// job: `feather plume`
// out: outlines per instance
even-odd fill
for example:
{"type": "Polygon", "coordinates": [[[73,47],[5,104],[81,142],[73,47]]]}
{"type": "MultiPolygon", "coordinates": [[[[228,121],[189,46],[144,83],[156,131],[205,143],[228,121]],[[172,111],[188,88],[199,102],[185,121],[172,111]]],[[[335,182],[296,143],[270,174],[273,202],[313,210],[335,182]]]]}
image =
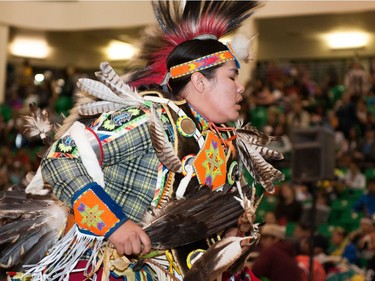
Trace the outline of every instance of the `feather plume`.
{"type": "MultiPolygon", "coordinates": [[[[22,216],[26,216],[32,213],[35,215],[35,212],[39,213],[45,208],[53,204],[53,200],[31,200],[26,197],[24,199],[20,196],[9,196],[6,194],[10,191],[5,191],[3,197],[0,201],[0,219],[15,219],[22,216]]],[[[26,191],[21,191],[24,193],[26,191]]]]}
{"type": "Polygon", "coordinates": [[[258,5],[258,1],[154,1],[153,4],[154,13],[159,24],[151,27],[146,30],[142,39],[141,51],[138,58],[140,62],[147,61],[148,65],[133,74],[131,80],[130,84],[134,86],[145,84],[161,83],[167,73],[166,60],[169,55],[176,46],[186,41],[191,40],[199,36],[210,34],[218,39],[236,30],[241,24],[245,20],[253,14],[254,10],[258,5]]]}
{"type": "Polygon", "coordinates": [[[135,105],[140,105],[144,104],[143,98],[137,93],[135,89],[132,89],[130,85],[126,84],[117,74],[108,62],[101,62],[100,67],[101,71],[95,73],[96,77],[104,84],[108,87],[117,95],[127,102],[128,106],[135,105]]]}
{"type": "Polygon", "coordinates": [[[0,245],[3,245],[9,243],[14,243],[25,233],[33,229],[39,229],[43,221],[42,222],[41,215],[35,214],[34,213],[33,217],[24,216],[21,220],[17,220],[19,216],[14,219],[16,219],[2,226],[1,225],[0,232],[1,236],[0,241],[0,245]]]}
{"type": "Polygon", "coordinates": [[[25,191],[28,194],[39,195],[43,196],[48,194],[50,191],[50,189],[44,188],[44,182],[41,171],[41,166],[39,166],[36,173],[32,176],[31,173],[33,172],[29,172],[26,176],[26,181],[28,181],[25,191]]]}
{"type": "Polygon", "coordinates": [[[256,150],[260,155],[266,159],[271,160],[280,160],[284,159],[284,158],[283,154],[277,151],[271,149],[264,146],[253,144],[251,144],[252,149],[256,150]]]}
{"type": "Polygon", "coordinates": [[[62,125],[55,135],[55,139],[61,138],[74,122],[78,120],[82,116],[91,116],[119,109],[130,106],[134,106],[144,104],[143,98],[130,86],[123,82],[121,78],[117,75],[111,66],[107,62],[103,62],[100,66],[101,71],[94,73],[101,82],[86,78],[82,78],[77,81],[77,85],[82,92],[78,92],[75,97],[76,99],[75,105],[70,112],[69,116],[65,118],[62,125]]]}
{"type": "Polygon", "coordinates": [[[273,182],[280,181],[284,180],[284,175],[280,171],[275,168],[262,157],[258,151],[253,148],[253,145],[244,142],[239,138],[237,138],[237,143],[241,160],[244,165],[256,182],[260,183],[264,187],[266,191],[270,193],[274,193],[274,187],[273,182]]]}
{"type": "Polygon", "coordinates": [[[28,137],[40,136],[40,137],[44,143],[50,136],[49,134],[50,134],[54,126],[50,123],[49,116],[48,112],[46,110],[42,110],[39,108],[33,103],[29,105],[30,110],[30,114],[29,116],[25,116],[23,117],[26,123],[24,126],[25,128],[24,132],[28,137]]]}
{"type": "Polygon", "coordinates": [[[234,261],[230,267],[229,272],[232,274],[234,274],[241,271],[244,267],[251,253],[252,252],[253,252],[256,245],[259,241],[260,237],[253,241],[249,247],[248,245],[248,249],[244,250],[240,256],[241,257],[238,257],[236,261],[234,261]]]}
{"type": "Polygon", "coordinates": [[[165,166],[170,170],[174,172],[180,173],[182,170],[182,162],[178,157],[170,141],[166,138],[165,132],[161,123],[159,119],[156,115],[155,109],[151,106],[150,122],[149,129],[152,143],[156,153],[161,163],[165,166]]]}
{"type": "Polygon", "coordinates": [[[88,78],[80,78],[77,82],[77,86],[83,91],[101,100],[120,104],[127,105],[127,102],[123,99],[118,96],[108,87],[104,84],[98,81],[93,80],[88,78]]]}

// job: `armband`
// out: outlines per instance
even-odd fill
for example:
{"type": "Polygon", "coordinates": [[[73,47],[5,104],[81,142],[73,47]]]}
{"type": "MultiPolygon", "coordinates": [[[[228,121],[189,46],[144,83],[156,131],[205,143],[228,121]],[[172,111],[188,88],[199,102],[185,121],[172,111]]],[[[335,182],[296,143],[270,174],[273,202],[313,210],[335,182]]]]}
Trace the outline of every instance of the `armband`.
{"type": "Polygon", "coordinates": [[[101,186],[94,182],[75,193],[72,199],[72,202],[74,213],[76,223],[82,233],[99,236],[103,236],[107,238],[120,226],[128,219],[122,209],[104,190],[101,186]]]}

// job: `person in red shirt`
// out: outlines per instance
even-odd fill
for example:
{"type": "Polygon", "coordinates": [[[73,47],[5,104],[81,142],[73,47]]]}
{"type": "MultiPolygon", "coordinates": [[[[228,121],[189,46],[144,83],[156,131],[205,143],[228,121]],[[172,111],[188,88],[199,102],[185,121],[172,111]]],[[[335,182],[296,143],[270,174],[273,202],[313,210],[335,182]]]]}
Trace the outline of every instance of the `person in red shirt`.
{"type": "Polygon", "coordinates": [[[269,224],[263,226],[261,230],[260,250],[259,255],[255,260],[251,268],[256,277],[264,277],[274,281],[286,281],[284,280],[302,281],[302,272],[295,258],[295,250],[293,244],[285,240],[285,230],[282,226],[275,224],[269,224]]]}

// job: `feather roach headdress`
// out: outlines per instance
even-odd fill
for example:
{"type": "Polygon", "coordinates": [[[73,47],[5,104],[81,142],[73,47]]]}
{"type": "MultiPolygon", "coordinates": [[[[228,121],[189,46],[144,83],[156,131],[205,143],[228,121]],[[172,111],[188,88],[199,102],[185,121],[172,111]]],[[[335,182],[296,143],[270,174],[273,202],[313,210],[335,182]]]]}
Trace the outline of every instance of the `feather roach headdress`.
{"type": "MultiPolygon", "coordinates": [[[[130,78],[130,85],[137,86],[144,84],[161,84],[165,78],[168,71],[166,61],[169,55],[176,46],[186,41],[194,39],[218,39],[236,30],[244,20],[251,16],[254,10],[259,4],[255,1],[154,1],[153,6],[154,12],[159,25],[151,27],[145,32],[139,56],[140,60],[149,62],[146,67],[135,72],[130,78]]],[[[234,51],[237,48],[233,46],[234,51]]]]}

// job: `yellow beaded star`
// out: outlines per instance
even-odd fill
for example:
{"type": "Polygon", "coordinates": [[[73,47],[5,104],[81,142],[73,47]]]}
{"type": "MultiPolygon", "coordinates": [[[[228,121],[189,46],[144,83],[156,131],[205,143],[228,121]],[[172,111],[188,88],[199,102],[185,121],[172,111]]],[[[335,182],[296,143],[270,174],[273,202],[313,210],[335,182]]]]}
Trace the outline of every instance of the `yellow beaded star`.
{"type": "Polygon", "coordinates": [[[101,216],[104,211],[102,210],[98,210],[98,205],[96,205],[92,208],[87,207],[89,206],[85,206],[85,208],[83,212],[81,212],[81,214],[83,218],[81,222],[82,224],[86,224],[89,227],[94,226],[95,228],[98,224],[98,223],[102,222],[101,216]]]}

